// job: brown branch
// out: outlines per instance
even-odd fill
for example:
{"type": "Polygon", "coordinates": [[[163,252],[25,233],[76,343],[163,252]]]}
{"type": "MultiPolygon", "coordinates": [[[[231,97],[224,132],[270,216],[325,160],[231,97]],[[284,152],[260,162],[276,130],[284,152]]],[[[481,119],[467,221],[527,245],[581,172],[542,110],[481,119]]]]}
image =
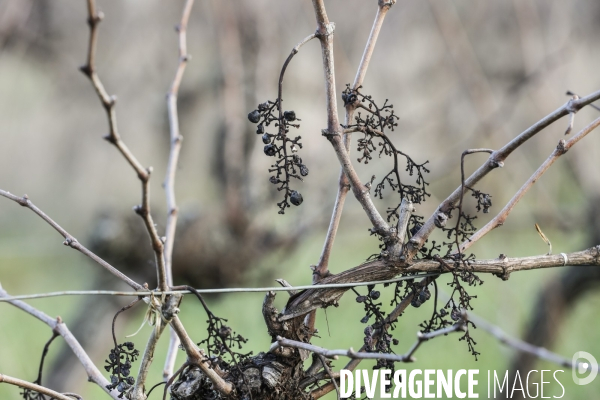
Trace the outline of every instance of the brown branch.
{"type": "MultiPolygon", "coordinates": [[[[180,132],[177,103],[179,89],[187,63],[190,58],[187,52],[187,27],[194,0],[187,0],[179,23],[176,28],[178,34],[179,62],[174,79],[167,95],[170,139],[170,150],[164,185],[166,195],[167,211],[167,223],[166,221],[164,252],[166,280],[167,285],[173,286],[172,263],[174,243],[178,217],[178,210],[175,192],[175,181],[179,156],[183,137],[180,132]]],[[[176,333],[171,329],[168,349],[163,370],[163,379],[167,379],[172,374],[176,359],[179,342],[176,333]]]]}
{"type": "MultiPolygon", "coordinates": [[[[0,383],[6,383],[10,384],[26,389],[32,390],[42,394],[50,396],[54,399],[59,400],[73,400],[73,396],[69,397],[65,395],[40,385],[9,376],[0,373],[0,383]]],[[[76,396],[80,398],[79,396],[75,395],[76,396]]]]}
{"type": "Polygon", "coordinates": [[[76,238],[71,235],[52,219],[30,201],[27,195],[20,197],[14,195],[6,191],[0,189],[0,195],[13,201],[24,207],[28,208],[49,224],[52,227],[65,239],[63,244],[77,250],[91,259],[106,269],[111,273],[126,283],[135,290],[143,289],[143,286],[134,281],[94,253],[81,244],[76,238]]]}
{"type": "Polygon", "coordinates": [[[546,160],[525,183],[500,212],[495,217],[479,230],[460,246],[460,250],[463,251],[467,249],[492,230],[503,224],[512,210],[521,199],[559,157],[566,153],[571,147],[600,125],[600,118],[599,117],[567,141],[561,139],[556,148],[546,160]]]}
{"type": "MultiPolygon", "coordinates": [[[[338,190],[334,204],[332,215],[319,261],[315,269],[315,276],[314,283],[318,282],[319,279],[327,275],[328,270],[329,260],[341,218],[346,197],[351,187],[350,183],[342,167],[338,181],[338,190]]],[[[356,75],[352,88],[356,89],[362,85],[382,26],[386,15],[390,8],[397,1],[393,0],[389,1],[380,0],[376,16],[367,41],[356,75]]],[[[348,104],[346,108],[345,125],[349,125],[353,117],[356,104],[348,104]]],[[[345,147],[348,152],[350,151],[351,137],[351,132],[344,131],[343,138],[345,147]]]]}
{"type": "Polygon", "coordinates": [[[163,291],[167,289],[167,282],[164,255],[164,246],[158,234],[150,212],[149,193],[149,180],[153,168],[144,168],[121,139],[117,126],[116,111],[116,96],[110,96],[104,87],[96,71],[95,60],[98,31],[98,26],[104,15],[96,10],[95,0],[88,0],[88,24],[90,28],[90,33],[87,63],[79,69],[89,78],[107,114],[109,129],[109,134],[104,138],[116,147],[135,171],[142,184],[142,200],[141,205],[134,207],[135,212],[141,216],[148,232],[155,255],[159,288],[163,291]]]}
{"type": "MultiPolygon", "coordinates": [[[[337,400],[340,400],[340,393],[338,385],[334,374],[329,366],[326,361],[325,357],[320,354],[317,354],[318,357],[322,364],[325,371],[330,378],[331,382],[334,386],[337,394],[337,400]]],[[[339,379],[339,373],[338,375],[337,379],[338,377],[339,379]]]]}
{"type": "Polygon", "coordinates": [[[177,334],[185,351],[188,358],[187,362],[192,365],[197,365],[202,371],[211,381],[216,389],[221,393],[228,396],[234,389],[232,384],[226,381],[213,369],[209,366],[208,360],[203,351],[192,341],[178,317],[174,316],[170,324],[177,334]]]}
{"type": "MultiPolygon", "coordinates": [[[[52,331],[58,333],[65,341],[84,368],[88,376],[88,380],[95,383],[99,386],[115,400],[119,400],[117,391],[113,392],[106,388],[110,384],[94,364],[88,355],[60,317],[55,319],[50,317],[44,313],[21,301],[17,300],[10,300],[9,303],[38,319],[50,327],[52,331]]],[[[0,298],[5,297],[10,297],[0,284],[0,298]]]]}
{"type": "MultiPolygon", "coordinates": [[[[386,260],[375,260],[360,265],[323,279],[314,289],[305,290],[292,297],[279,317],[280,321],[287,320],[304,315],[312,310],[336,304],[341,297],[350,288],[341,287],[322,289],[317,288],[321,284],[367,282],[391,279],[396,276],[401,274],[423,272],[433,272],[446,273],[442,269],[439,262],[434,260],[421,260],[410,263],[407,267],[403,263],[386,260]]],[[[503,256],[497,259],[477,260],[469,261],[469,270],[475,273],[490,273],[506,278],[511,272],[557,267],[566,265],[579,266],[600,266],[600,245],[582,251],[566,254],[533,256],[517,258],[511,258],[503,256]]],[[[448,264],[453,265],[454,260],[448,260],[448,264]]]]}
{"type": "MultiPolygon", "coordinates": [[[[510,154],[532,137],[556,121],[572,112],[575,112],[597,100],[600,99],[600,91],[596,91],[588,96],[575,100],[571,99],[564,105],[542,119],[533,125],[513,139],[503,147],[491,154],[488,160],[475,171],[470,177],[465,180],[465,186],[472,188],[484,177],[495,168],[502,167],[510,154]]],[[[437,209],[428,219],[417,233],[411,239],[408,246],[407,257],[409,261],[414,257],[436,227],[435,221],[439,214],[444,214],[449,212],[460,198],[461,190],[460,186],[439,205],[437,209]]]]}
{"type": "Polygon", "coordinates": [[[323,0],[313,0],[313,5],[317,21],[317,35],[321,44],[326,93],[327,123],[327,129],[323,130],[323,134],[329,139],[345,174],[348,178],[355,196],[363,208],[373,226],[374,231],[384,235],[388,234],[389,226],[374,206],[367,187],[362,184],[353,166],[344,142],[342,138],[343,131],[340,125],[337,113],[337,107],[334,64],[333,49],[333,36],[335,25],[328,20],[323,0]]]}

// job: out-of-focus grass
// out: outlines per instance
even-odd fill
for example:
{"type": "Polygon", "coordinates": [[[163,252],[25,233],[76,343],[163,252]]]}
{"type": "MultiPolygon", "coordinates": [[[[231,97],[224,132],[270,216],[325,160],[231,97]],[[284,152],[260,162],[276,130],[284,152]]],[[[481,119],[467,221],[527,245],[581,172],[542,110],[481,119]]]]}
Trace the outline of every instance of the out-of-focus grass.
{"type": "MultiPolygon", "coordinates": [[[[48,251],[39,254],[18,248],[15,242],[6,238],[3,256],[0,260],[0,275],[3,288],[14,294],[73,289],[94,286],[89,281],[92,268],[96,268],[77,254],[58,247],[56,252],[50,244],[42,246],[48,251]]],[[[559,271],[555,269],[515,273],[507,283],[493,276],[482,276],[486,284],[470,291],[479,297],[473,301],[476,313],[513,335],[519,335],[533,307],[535,295],[544,282],[559,271]]],[[[480,354],[477,361],[468,353],[465,342],[458,342],[459,334],[438,338],[423,345],[416,354],[417,360],[414,364],[398,365],[401,369],[479,369],[479,398],[487,398],[487,370],[494,370],[504,373],[514,353],[481,330],[473,330],[480,354]]],[[[0,372],[30,380],[35,378],[42,346],[50,336],[50,329],[6,303],[0,303],[0,372]]],[[[268,350],[269,340],[261,313],[262,294],[228,294],[208,301],[216,315],[228,318],[232,328],[249,339],[246,349],[256,352],[268,350]]],[[[360,348],[364,326],[360,323],[362,308],[349,293],[341,299],[340,307],[318,312],[319,338],[313,343],[329,348],[360,348]]],[[[600,326],[596,311],[600,305],[600,292],[586,297],[576,308],[562,328],[555,351],[567,357],[580,350],[600,355],[597,333],[600,326]]],[[[310,277],[308,266],[317,259],[323,235],[314,235],[299,250],[280,261],[276,275],[296,285],[309,283],[310,277]]],[[[341,233],[333,255],[331,269],[336,272],[355,264],[377,250],[377,242],[358,233],[341,233]]],[[[503,232],[496,241],[492,240],[477,248],[478,257],[496,257],[497,248],[505,249],[510,256],[538,254],[545,251],[544,244],[529,233],[503,232]]],[[[395,351],[402,354],[414,343],[419,324],[431,314],[431,301],[417,309],[410,307],[400,320],[394,334],[400,342],[395,351]]],[[[181,318],[192,337],[198,341],[204,338],[205,316],[196,299],[187,295],[182,305],[181,318]]],[[[52,316],[61,315],[67,324],[78,308],[77,296],[30,301],[34,305],[52,316]]],[[[587,386],[577,386],[572,382],[571,371],[558,375],[569,399],[587,399],[596,397],[600,385],[597,381],[587,386]]],[[[552,238],[556,251],[580,250],[583,238],[557,232],[545,232],[552,238]]],[[[157,349],[149,383],[160,381],[167,340],[162,340],[157,349]]],[[[143,309],[139,306],[130,316],[126,326],[120,328],[121,336],[136,331],[143,318],[143,309]]],[[[88,399],[103,398],[96,385],[86,383],[82,372],[81,387],[71,388],[88,399]]],[[[0,384],[0,399],[19,399],[18,389],[0,384]]],[[[101,370],[109,347],[93,351],[95,361],[101,370]]],[[[146,326],[133,340],[141,350],[151,328],[146,326]]],[[[559,395],[562,391],[556,383],[545,384],[545,395],[559,395]]],[[[382,302],[388,306],[393,289],[382,290],[382,302]]],[[[278,293],[276,303],[280,309],[286,300],[287,294],[278,293]]],[[[441,278],[438,284],[441,290],[448,293],[447,278],[441,278]]],[[[538,363],[538,369],[561,369],[546,363],[538,363]]],[[[333,364],[340,369],[347,360],[341,359],[333,364]]],[[[49,353],[49,362],[56,353],[56,343],[49,353]]],[[[100,326],[106,333],[110,335],[110,326],[100,326]]],[[[373,363],[365,362],[362,368],[370,368],[373,363]]],[[[183,352],[178,360],[183,361],[183,352]]]]}

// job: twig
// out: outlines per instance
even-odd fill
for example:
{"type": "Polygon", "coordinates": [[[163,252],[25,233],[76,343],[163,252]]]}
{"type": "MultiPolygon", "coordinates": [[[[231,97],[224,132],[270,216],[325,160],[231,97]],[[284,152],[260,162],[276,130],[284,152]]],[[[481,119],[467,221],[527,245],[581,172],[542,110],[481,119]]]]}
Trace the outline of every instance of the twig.
{"type": "MultiPolygon", "coordinates": [[[[9,300],[9,303],[38,319],[50,327],[53,331],[61,335],[65,341],[84,368],[90,381],[95,383],[99,386],[115,400],[119,400],[118,393],[108,390],[107,387],[110,384],[94,364],[88,355],[60,318],[55,319],[50,317],[44,313],[21,301],[15,300],[9,300]]],[[[9,295],[5,292],[0,284],[0,301],[9,295]]]]}
{"type": "Polygon", "coordinates": [[[27,195],[20,197],[14,195],[6,191],[0,189],[0,195],[13,201],[24,207],[28,208],[40,217],[56,230],[65,240],[64,240],[63,244],[77,250],[91,259],[136,290],[143,289],[142,285],[137,283],[111,265],[81,244],[76,238],[71,235],[52,219],[30,201],[27,195]]]}
{"type": "Polygon", "coordinates": [[[40,384],[41,386],[42,382],[42,379],[44,362],[48,352],[50,346],[55,339],[59,336],[60,336],[57,332],[53,331],[51,337],[45,345],[43,349],[41,358],[38,371],[38,375],[35,381],[33,382],[40,384]]]}
{"type": "Polygon", "coordinates": [[[432,339],[436,337],[460,330],[464,330],[464,321],[439,330],[424,334],[417,332],[417,340],[407,353],[403,355],[390,354],[386,353],[364,352],[356,352],[351,348],[347,350],[330,350],[311,344],[288,339],[278,336],[276,341],[271,345],[270,352],[279,347],[291,347],[306,350],[334,360],[338,359],[339,356],[342,356],[354,359],[373,359],[388,360],[396,362],[415,362],[414,354],[422,342],[432,339]]]}
{"type": "MultiPolygon", "coordinates": [[[[574,111],[570,111],[569,114],[568,126],[565,132],[565,135],[568,135],[572,130],[573,129],[575,116],[576,110],[572,110],[574,111]]],[[[580,97],[576,95],[572,95],[572,100],[576,100],[580,97]]]]}
{"type": "Polygon", "coordinates": [[[208,361],[203,351],[199,349],[189,336],[186,331],[178,316],[174,316],[171,322],[171,325],[177,334],[188,357],[188,361],[190,364],[197,365],[202,371],[212,382],[215,388],[221,393],[228,396],[233,390],[233,385],[229,382],[225,381],[217,372],[208,365],[208,361]]]}
{"type": "Polygon", "coordinates": [[[568,151],[575,144],[600,125],[600,118],[599,117],[567,141],[560,140],[556,148],[546,160],[526,182],[500,212],[490,221],[460,246],[461,251],[464,251],[492,230],[504,223],[509,214],[516,205],[534,184],[549,168],[557,159],[568,151]]]}
{"type": "Polygon", "coordinates": [[[166,225],[166,238],[164,247],[165,265],[167,277],[167,284],[172,286],[172,258],[177,221],[178,211],[174,187],[178,161],[183,137],[180,132],[178,115],[177,102],[179,89],[187,63],[190,57],[187,51],[187,42],[186,37],[188,21],[190,16],[194,0],[187,0],[185,5],[180,23],[175,27],[178,33],[179,45],[179,62],[174,79],[170,87],[167,97],[169,123],[170,141],[170,151],[166,175],[164,183],[168,213],[166,225]]]}
{"type": "Polygon", "coordinates": [[[460,247],[459,240],[460,223],[463,216],[463,205],[465,189],[465,179],[464,164],[464,160],[466,156],[472,154],[485,152],[486,153],[492,154],[494,150],[488,149],[469,149],[462,152],[460,165],[461,173],[461,183],[460,196],[458,206],[458,214],[456,219],[454,240],[457,248],[459,252],[462,251],[460,247]]]}
{"type": "Polygon", "coordinates": [[[73,397],[69,397],[65,395],[40,385],[32,383],[16,378],[2,374],[0,374],[0,383],[6,383],[14,385],[23,388],[32,390],[37,392],[43,394],[50,396],[54,399],[61,400],[73,400],[73,397]]]}
{"type": "Polygon", "coordinates": [[[117,126],[116,113],[116,97],[108,95],[95,69],[95,57],[98,26],[104,15],[96,10],[95,0],[88,0],[88,24],[90,28],[90,34],[87,63],[79,69],[89,78],[107,114],[109,126],[109,134],[104,138],[116,147],[132,167],[136,173],[142,184],[142,200],[141,205],[134,207],[134,211],[142,217],[151,240],[152,247],[154,251],[158,278],[158,287],[162,290],[167,290],[167,283],[164,254],[164,246],[158,234],[150,212],[149,191],[149,180],[153,168],[144,168],[121,139],[117,126]]]}
{"type": "Polygon", "coordinates": [[[186,368],[190,365],[186,362],[171,376],[165,384],[165,387],[163,393],[163,400],[166,400],[167,392],[168,388],[171,386],[174,381],[184,370],[186,368]]]}
{"type": "MultiPolygon", "coordinates": [[[[395,322],[397,319],[406,309],[410,305],[412,300],[415,295],[415,292],[411,292],[389,313],[385,320],[385,323],[382,328],[376,329],[373,334],[374,344],[379,340],[381,334],[385,332],[391,323],[395,322]]],[[[320,398],[334,389],[334,385],[330,383],[325,385],[317,391],[313,391],[313,396],[318,395],[320,398]]],[[[359,365],[362,360],[360,359],[352,359],[345,365],[344,369],[352,371],[359,365]]],[[[420,287],[424,287],[431,283],[436,277],[428,277],[421,280],[417,285],[420,287]]],[[[364,344],[359,351],[367,350],[364,344]]]]}
{"type": "MultiPolygon", "coordinates": [[[[179,89],[187,63],[190,58],[187,52],[187,27],[194,0],[187,0],[179,23],[176,28],[178,34],[179,62],[174,79],[167,95],[170,139],[170,150],[164,185],[166,195],[167,211],[167,219],[165,231],[166,240],[164,246],[165,269],[167,286],[173,285],[172,262],[174,243],[178,217],[178,210],[175,193],[175,181],[179,156],[183,137],[180,132],[177,103],[179,89]]],[[[170,328],[170,340],[163,370],[163,379],[167,379],[172,374],[176,359],[179,342],[178,338],[174,331],[170,328]]]]}
{"type": "Polygon", "coordinates": [[[146,398],[144,394],[144,387],[154,355],[154,352],[159,339],[167,325],[161,323],[159,327],[153,329],[148,340],[143,356],[141,359],[139,370],[134,386],[131,393],[131,398],[135,400],[142,400],[146,398]]]}
{"type": "MultiPolygon", "coordinates": [[[[346,197],[351,187],[349,180],[342,166],[338,180],[338,188],[329,225],[321,254],[318,262],[313,271],[313,283],[317,283],[324,277],[328,275],[328,270],[329,260],[343,211],[346,197]]],[[[380,0],[378,6],[378,10],[357,71],[353,86],[355,90],[362,85],[384,20],[387,13],[396,0],[387,1],[380,0]]],[[[354,112],[356,108],[356,104],[349,104],[346,106],[345,125],[349,125],[353,117],[354,112]]],[[[351,132],[343,131],[343,141],[347,152],[349,152],[351,143],[351,132]]],[[[316,314],[312,311],[307,318],[307,325],[311,332],[314,328],[316,314]]]]}
{"type": "Polygon", "coordinates": [[[320,354],[317,354],[317,355],[323,366],[323,367],[330,378],[331,382],[334,386],[337,394],[337,400],[340,400],[340,394],[339,387],[333,373],[330,368],[325,359],[325,357],[320,354]]]}
{"type": "MultiPolygon", "coordinates": [[[[567,115],[573,110],[579,110],[597,100],[600,99],[600,91],[597,91],[587,96],[576,100],[571,100],[533,125],[513,139],[503,147],[492,154],[487,161],[476,170],[470,177],[465,180],[465,186],[472,188],[484,177],[495,168],[502,167],[505,161],[511,153],[539,132],[559,119],[567,115]]],[[[461,191],[461,187],[459,187],[451,194],[439,205],[437,209],[427,220],[416,234],[411,239],[408,246],[407,259],[410,260],[414,257],[436,227],[435,221],[436,217],[439,213],[447,213],[460,198],[461,191]]]]}
{"type": "Polygon", "coordinates": [[[512,337],[505,333],[502,329],[475,315],[469,312],[466,317],[478,327],[487,332],[504,344],[521,352],[525,352],[533,355],[539,358],[567,368],[574,368],[579,366],[579,362],[574,366],[572,359],[568,359],[550,351],[546,348],[535,346],[519,339],[512,337]]]}
{"type": "MultiPolygon", "coordinates": [[[[418,332],[416,341],[411,347],[408,352],[403,355],[387,354],[367,352],[354,352],[352,349],[348,350],[328,350],[317,347],[315,350],[307,349],[305,350],[313,351],[318,350],[318,354],[325,356],[329,355],[342,355],[352,358],[354,362],[364,359],[382,359],[397,362],[415,362],[414,354],[421,345],[424,342],[439,336],[447,335],[453,332],[462,331],[466,330],[465,321],[462,321],[454,325],[425,334],[418,332]]],[[[313,399],[318,399],[331,391],[333,385],[338,386],[332,378],[332,383],[314,390],[310,393],[313,399]]],[[[347,365],[344,369],[350,369],[347,365]]],[[[301,344],[303,342],[296,342],[301,344]]]]}
{"type": "Polygon", "coordinates": [[[355,196],[363,208],[373,226],[373,230],[386,236],[389,231],[389,226],[377,210],[369,194],[369,190],[360,180],[353,166],[344,142],[342,138],[343,131],[340,125],[337,113],[337,105],[335,79],[335,71],[333,53],[333,36],[335,25],[329,21],[323,0],[312,0],[317,22],[317,36],[321,43],[326,92],[327,126],[323,133],[330,141],[345,174],[348,178],[355,196]]]}

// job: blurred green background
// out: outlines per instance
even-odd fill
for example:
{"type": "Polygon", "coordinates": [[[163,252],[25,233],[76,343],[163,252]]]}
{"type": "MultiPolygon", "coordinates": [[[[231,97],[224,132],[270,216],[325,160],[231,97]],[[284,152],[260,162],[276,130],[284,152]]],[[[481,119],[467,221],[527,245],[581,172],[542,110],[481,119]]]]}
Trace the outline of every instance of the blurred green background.
{"type": "MultiPolygon", "coordinates": [[[[311,171],[304,183],[296,183],[306,201],[280,217],[275,204],[279,199],[268,181],[268,159],[262,155],[262,144],[245,117],[260,102],[275,98],[278,70],[294,45],[316,28],[310,3],[261,0],[196,2],[189,25],[188,50],[192,56],[180,92],[180,120],[184,141],[176,190],[184,221],[192,220],[189,237],[199,250],[182,253],[174,268],[181,282],[195,278],[198,286],[265,286],[282,277],[295,286],[310,283],[310,265],[317,263],[335,194],[339,168],[329,143],[319,134],[325,120],[320,48],[315,40],[304,47],[287,69],[284,101],[302,120],[303,148],[300,153],[311,171]],[[260,236],[260,252],[227,251],[225,244],[235,239],[236,249],[260,236]],[[288,245],[271,241],[271,237],[291,238],[288,245]],[[203,272],[197,277],[187,271],[201,266],[203,272]],[[213,272],[228,269],[234,270],[233,277],[213,272]]],[[[473,2],[465,0],[398,1],[386,19],[363,90],[378,99],[391,99],[400,120],[393,140],[417,161],[430,160],[432,197],[416,210],[426,216],[460,183],[459,154],[468,147],[498,147],[567,101],[567,89],[584,96],[600,88],[598,34],[600,30],[600,3],[593,0],[526,0],[473,2]]],[[[107,130],[105,116],[89,82],[76,69],[84,62],[87,45],[86,9],[84,1],[3,0],[0,9],[0,188],[28,197],[84,244],[120,240],[105,233],[105,222],[124,221],[140,198],[137,178],[115,149],[101,139],[107,130]]],[[[183,2],[133,1],[98,3],[106,17],[99,30],[98,71],[109,92],[119,96],[117,110],[122,137],[144,165],[153,165],[152,207],[160,230],[164,228],[164,194],[161,188],[168,152],[168,124],[164,97],[177,65],[177,41],[172,28],[179,20],[183,2]]],[[[533,227],[537,221],[552,242],[555,253],[587,249],[597,228],[591,217],[599,191],[600,138],[593,132],[550,169],[513,212],[505,224],[472,248],[479,258],[544,254],[548,250],[533,227]]],[[[61,238],[38,217],[5,199],[0,199],[0,284],[11,294],[88,289],[127,289],[81,255],[61,245],[61,238]]],[[[513,274],[508,282],[486,275],[482,287],[473,289],[475,313],[516,337],[522,335],[535,310],[535,298],[548,282],[559,278],[560,270],[542,270],[513,274]]],[[[411,369],[480,369],[480,395],[484,399],[486,370],[506,371],[516,353],[480,329],[473,334],[481,355],[476,362],[456,336],[441,337],[422,346],[411,369]]],[[[35,379],[42,347],[51,334],[47,327],[5,303],[0,303],[0,372],[27,380],[35,379]]],[[[29,302],[52,316],[60,315],[70,328],[94,339],[84,346],[100,369],[111,347],[109,319],[128,300],[66,297],[29,302]],[[82,315],[90,315],[92,326],[74,326],[82,315]]],[[[526,144],[480,184],[492,197],[494,207],[476,221],[480,227],[503,206],[563,137],[567,120],[559,121],[526,144]]],[[[326,1],[330,19],[336,23],[336,62],[338,91],[353,79],[376,9],[376,1],[326,1]]],[[[552,350],[568,358],[581,349],[599,357],[600,290],[589,290],[577,302],[559,326],[552,350]]],[[[230,320],[233,329],[250,339],[247,347],[255,352],[268,350],[269,340],[261,313],[262,294],[229,294],[207,299],[215,313],[230,320]]],[[[355,200],[349,198],[329,268],[335,273],[356,265],[378,250],[378,241],[368,235],[369,222],[355,200]]],[[[364,326],[360,323],[362,308],[347,294],[338,307],[317,313],[320,336],[314,343],[329,348],[360,348],[364,326]]],[[[48,385],[92,399],[103,398],[101,390],[88,382],[73,358],[62,357],[60,337],[50,349],[45,375],[48,385]]],[[[129,228],[116,229],[125,232],[131,251],[143,254],[136,263],[105,249],[108,258],[140,280],[152,282],[151,250],[145,238],[127,234],[129,228]]],[[[419,323],[430,315],[430,301],[418,309],[410,308],[401,318],[394,335],[400,342],[395,351],[403,354],[414,342],[419,323]]],[[[196,300],[185,298],[181,317],[191,335],[199,341],[204,338],[205,318],[196,300]]],[[[600,379],[585,387],[573,384],[569,369],[561,376],[568,400],[598,398],[600,379]]],[[[116,323],[119,337],[136,332],[145,311],[136,307],[116,323]]],[[[149,382],[159,382],[168,340],[160,341],[149,382]]],[[[362,179],[386,173],[384,161],[356,166],[362,179]]],[[[575,131],[597,117],[597,110],[585,109],[576,115],[575,131]]],[[[19,399],[18,388],[0,384],[0,399],[19,399]]],[[[465,162],[468,172],[479,166],[485,156],[473,156],[465,162]]],[[[133,340],[141,349],[150,330],[147,326],[133,340]]],[[[390,196],[376,204],[383,210],[398,200],[390,196]]],[[[277,294],[278,308],[284,306],[286,294],[277,294]]],[[[541,361],[535,368],[560,369],[541,361]]],[[[547,393],[560,394],[560,387],[550,385],[547,393]]],[[[389,304],[390,289],[382,294],[384,304],[389,304]]]]}

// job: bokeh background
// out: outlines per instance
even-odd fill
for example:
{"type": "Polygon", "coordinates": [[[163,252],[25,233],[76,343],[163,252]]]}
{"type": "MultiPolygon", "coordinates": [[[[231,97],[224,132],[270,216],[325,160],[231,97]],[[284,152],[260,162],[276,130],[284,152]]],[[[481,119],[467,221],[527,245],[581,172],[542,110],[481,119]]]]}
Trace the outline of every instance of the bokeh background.
{"type": "MultiPolygon", "coordinates": [[[[176,188],[182,215],[174,268],[177,282],[209,287],[274,285],[273,278],[283,278],[295,285],[311,283],[310,265],[317,263],[337,186],[339,167],[330,145],[319,133],[325,124],[321,54],[317,41],[307,44],[292,62],[285,77],[284,104],[301,118],[304,147],[300,153],[311,171],[305,182],[295,184],[305,197],[303,205],[277,216],[278,194],[268,182],[269,160],[262,153],[262,143],[245,116],[260,102],[275,98],[279,69],[293,46],[316,28],[309,1],[243,0],[228,2],[197,1],[189,23],[188,52],[192,55],[180,91],[180,122],[184,139],[176,188]]],[[[393,103],[400,120],[393,140],[417,161],[430,160],[430,197],[417,211],[426,216],[460,183],[459,158],[464,148],[498,147],[567,101],[567,89],[584,96],[600,88],[599,63],[600,3],[593,0],[490,0],[483,2],[459,0],[399,0],[387,17],[364,84],[364,92],[393,103]]],[[[114,148],[101,139],[107,131],[106,117],[89,82],[77,69],[85,60],[88,37],[85,1],[2,0],[0,12],[0,188],[28,196],[74,236],[141,281],[155,283],[150,246],[131,207],[139,202],[140,186],[134,173],[114,148]]],[[[98,3],[107,17],[100,27],[97,66],[108,92],[118,96],[117,112],[122,138],[144,165],[153,166],[152,206],[159,230],[164,228],[165,202],[161,185],[168,154],[168,125],[165,96],[177,65],[177,38],[173,28],[180,18],[183,2],[134,1],[98,3]]],[[[600,357],[599,328],[600,286],[597,272],[566,269],[516,273],[506,282],[486,275],[484,287],[473,289],[475,312],[513,336],[529,336],[568,358],[581,349],[600,357]]],[[[533,227],[538,222],[557,252],[577,251],[598,243],[600,137],[595,131],[558,161],[518,205],[505,224],[472,248],[479,258],[544,254],[548,250],[533,227]]],[[[86,289],[127,289],[83,256],[61,245],[61,238],[35,215],[7,200],[0,200],[0,283],[11,294],[86,289]]],[[[473,332],[481,355],[476,362],[458,336],[442,337],[422,346],[411,369],[480,369],[481,397],[486,398],[486,371],[511,369],[518,355],[481,330],[473,332]]],[[[111,347],[109,321],[126,299],[67,297],[30,301],[51,316],[60,315],[78,336],[100,368],[111,347]]],[[[51,334],[47,327],[5,303],[0,303],[0,372],[34,381],[42,347],[51,334]]],[[[336,23],[335,56],[338,92],[353,80],[376,10],[376,0],[326,1],[330,19],[336,23]]],[[[564,119],[534,137],[480,184],[492,196],[493,208],[477,220],[479,226],[496,213],[553,149],[567,127],[564,119]]],[[[378,242],[368,234],[369,223],[355,199],[348,199],[330,267],[334,273],[356,265],[378,250],[378,242]]],[[[256,352],[268,350],[269,341],[260,311],[261,294],[229,294],[207,299],[217,314],[229,319],[232,327],[249,339],[248,348],[256,352]]],[[[362,342],[361,308],[347,295],[338,308],[318,312],[319,345],[331,348],[359,347],[362,342]]],[[[87,383],[84,372],[58,339],[50,350],[43,383],[58,390],[76,392],[89,399],[102,398],[101,389],[87,383]]],[[[403,354],[414,341],[419,323],[430,314],[431,303],[407,310],[394,334],[401,341],[395,351],[403,354]]],[[[196,301],[185,299],[181,317],[195,339],[203,340],[204,316],[196,301]]],[[[560,377],[569,399],[598,398],[600,380],[581,388],[573,383],[568,369],[560,377]]],[[[117,323],[118,336],[134,332],[143,319],[142,308],[126,313],[117,323]]],[[[357,167],[362,180],[387,172],[386,160],[357,167]]],[[[159,382],[167,341],[160,342],[150,382],[159,382]]],[[[575,131],[596,117],[599,112],[589,107],[576,114],[575,131]]],[[[19,399],[17,388],[0,384],[0,399],[19,399]]],[[[479,166],[485,157],[475,155],[465,162],[468,172],[479,166]]],[[[536,361],[531,368],[557,370],[554,365],[536,361]]],[[[546,394],[557,395],[562,391],[555,383],[546,386],[546,394]]],[[[390,196],[378,203],[381,210],[399,200],[390,196]]],[[[133,339],[142,348],[150,327],[133,339]]],[[[280,308],[286,295],[277,295],[280,308]]]]}

